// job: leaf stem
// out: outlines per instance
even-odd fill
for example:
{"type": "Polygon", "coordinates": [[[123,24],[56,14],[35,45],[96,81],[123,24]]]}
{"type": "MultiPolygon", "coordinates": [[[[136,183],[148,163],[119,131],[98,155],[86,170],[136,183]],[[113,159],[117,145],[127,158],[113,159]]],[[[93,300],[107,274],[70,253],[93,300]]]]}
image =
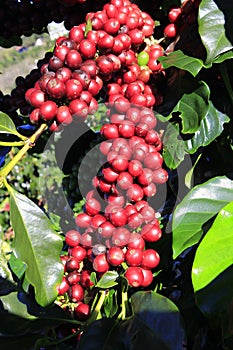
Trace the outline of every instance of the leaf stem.
{"type": "Polygon", "coordinates": [[[87,324],[87,325],[91,323],[95,320],[97,319],[104,302],[106,295],[107,297],[108,291],[106,290],[101,290],[100,293],[100,297],[91,315],[86,324],[87,324]]]}
{"type": "Polygon", "coordinates": [[[19,146],[23,146],[25,143],[25,141],[20,141],[10,142],[0,141],[0,146],[9,146],[14,147],[15,145],[15,147],[19,146]]]}
{"type": "Polygon", "coordinates": [[[227,91],[232,105],[233,105],[233,92],[231,84],[229,77],[228,70],[227,72],[226,62],[222,62],[224,63],[220,64],[220,72],[222,77],[227,91]]]}
{"type": "Polygon", "coordinates": [[[127,290],[126,292],[122,292],[122,298],[121,309],[122,307],[120,314],[118,315],[118,319],[126,320],[124,319],[126,318],[128,311],[128,295],[127,290]]]}
{"type": "Polygon", "coordinates": [[[39,137],[47,127],[47,124],[43,123],[45,124],[41,124],[40,126],[33,135],[24,142],[24,145],[14,157],[0,172],[0,182],[2,182],[3,178],[5,178],[10,172],[14,167],[22,158],[27,152],[27,151],[35,145],[35,143],[39,137]]]}

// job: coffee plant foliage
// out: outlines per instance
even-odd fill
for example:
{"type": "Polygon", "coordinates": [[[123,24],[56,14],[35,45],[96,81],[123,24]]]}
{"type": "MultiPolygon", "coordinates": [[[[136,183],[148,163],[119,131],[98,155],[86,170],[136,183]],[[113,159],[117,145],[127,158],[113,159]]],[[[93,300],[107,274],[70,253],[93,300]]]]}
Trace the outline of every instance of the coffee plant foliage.
{"type": "Polygon", "coordinates": [[[69,34],[56,38],[52,49],[38,60],[37,67],[25,77],[15,77],[16,88],[8,95],[0,94],[0,213],[0,335],[1,349],[47,350],[142,349],[179,350],[183,349],[218,350],[233,349],[232,321],[233,217],[233,68],[232,4],[225,0],[145,1],[113,0],[109,1],[57,0],[18,1],[10,4],[4,0],[2,10],[10,19],[1,25],[0,45],[3,49],[21,44],[22,36],[47,32],[47,25],[53,21],[63,23],[69,34]],[[15,24],[11,14],[20,13],[15,24]]]}

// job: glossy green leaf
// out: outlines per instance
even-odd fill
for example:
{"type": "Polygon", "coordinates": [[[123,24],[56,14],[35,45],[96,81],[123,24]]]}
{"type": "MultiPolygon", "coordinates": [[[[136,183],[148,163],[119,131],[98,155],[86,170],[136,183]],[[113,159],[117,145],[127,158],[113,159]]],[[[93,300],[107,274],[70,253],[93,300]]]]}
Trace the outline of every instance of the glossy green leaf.
{"type": "Polygon", "coordinates": [[[201,155],[200,153],[196,160],[194,164],[190,170],[186,173],[185,178],[185,182],[186,188],[187,186],[190,190],[192,188],[193,180],[193,178],[194,170],[198,162],[201,157],[201,155]]]}
{"type": "Polygon", "coordinates": [[[36,299],[40,305],[45,306],[51,303],[56,298],[57,294],[56,287],[61,281],[64,270],[63,266],[60,261],[60,254],[62,247],[62,239],[51,227],[49,220],[44,212],[33,202],[25,196],[11,189],[10,205],[11,211],[10,210],[12,224],[15,234],[13,245],[15,255],[27,265],[25,276],[32,285],[34,286],[36,299]]]}
{"type": "Polygon", "coordinates": [[[3,296],[0,298],[2,303],[3,303],[4,310],[5,310],[9,313],[14,314],[20,317],[27,319],[36,319],[36,317],[29,314],[27,310],[27,305],[19,301],[17,292],[13,292],[5,296],[3,296]]]}
{"type": "Polygon", "coordinates": [[[25,302],[25,306],[23,303],[17,302],[16,296],[8,295],[0,299],[3,303],[4,309],[1,313],[0,322],[0,333],[6,336],[13,336],[18,337],[18,336],[27,334],[27,335],[44,330],[51,327],[55,327],[63,323],[71,323],[77,326],[78,321],[73,320],[68,314],[57,305],[55,304],[46,309],[41,307],[37,310],[36,315],[29,314],[28,309],[30,309],[30,305],[25,302]]]}
{"type": "Polygon", "coordinates": [[[221,273],[230,266],[233,265],[233,202],[231,202],[222,209],[217,216],[213,224],[201,242],[197,249],[192,269],[192,280],[194,288],[194,291],[198,291],[206,286],[216,278],[221,273]]]}
{"type": "Polygon", "coordinates": [[[173,238],[173,257],[175,258],[187,248],[195,244],[199,241],[203,234],[202,225],[205,223],[220,211],[227,204],[232,201],[233,195],[233,181],[224,176],[220,176],[211,179],[200,185],[195,186],[183,199],[177,206],[173,214],[172,224],[173,238]]]}
{"type": "Polygon", "coordinates": [[[189,56],[185,54],[180,50],[176,50],[176,51],[171,52],[166,56],[162,56],[158,58],[158,61],[160,61],[165,69],[169,68],[170,67],[176,67],[180,69],[185,70],[192,74],[194,76],[196,76],[202,68],[203,66],[203,61],[199,59],[189,56]]]}
{"type": "Polygon", "coordinates": [[[210,103],[210,107],[207,113],[203,119],[202,118],[200,126],[198,129],[195,133],[193,137],[185,142],[186,149],[189,154],[195,153],[199,147],[206,146],[212,142],[214,140],[222,133],[224,125],[225,122],[226,124],[230,120],[228,116],[219,111],[214,107],[212,103],[210,103]]]}
{"type": "Polygon", "coordinates": [[[210,322],[218,321],[222,323],[222,336],[227,337],[233,335],[232,325],[233,299],[232,291],[233,277],[233,264],[229,267],[220,274],[210,283],[205,287],[195,292],[195,301],[198,307],[205,316],[210,319],[210,322]]]}
{"type": "Polygon", "coordinates": [[[102,319],[94,322],[85,330],[77,346],[76,350],[94,350],[98,349],[111,350],[120,350],[125,349],[136,350],[140,350],[144,349],[151,350],[157,349],[162,350],[182,350],[185,337],[185,332],[182,323],[182,318],[176,305],[167,298],[152,291],[142,291],[134,293],[131,297],[133,314],[134,315],[124,321],[115,321],[111,318],[102,319]]]}
{"type": "Polygon", "coordinates": [[[179,164],[183,161],[185,154],[185,144],[183,140],[181,139],[178,125],[175,125],[171,123],[169,123],[163,137],[163,155],[164,161],[168,168],[172,169],[176,169],[179,164]]]}
{"type": "Polygon", "coordinates": [[[218,56],[214,59],[213,63],[221,63],[229,59],[232,59],[233,57],[233,51],[229,51],[227,52],[222,54],[218,56]]]}
{"type": "Polygon", "coordinates": [[[104,274],[98,282],[97,281],[96,287],[103,289],[111,288],[112,287],[118,284],[116,281],[117,277],[118,277],[118,273],[115,271],[109,271],[105,273],[104,274]]]}
{"type": "Polygon", "coordinates": [[[90,16],[88,16],[86,23],[84,35],[86,37],[88,33],[88,32],[92,30],[92,22],[90,16]]]}
{"type": "Polygon", "coordinates": [[[223,12],[219,8],[214,0],[202,0],[199,7],[198,19],[199,33],[201,37],[202,42],[206,49],[207,55],[205,64],[211,64],[217,56],[232,49],[232,43],[228,39],[226,35],[225,26],[225,17],[223,12]]]}
{"type": "Polygon", "coordinates": [[[6,114],[2,112],[0,112],[0,134],[12,134],[22,139],[26,139],[25,137],[18,133],[18,132],[16,129],[15,125],[10,117],[6,114]]]}
{"type": "Polygon", "coordinates": [[[76,350],[95,350],[99,349],[108,350],[123,350],[124,348],[123,346],[124,338],[120,336],[118,328],[117,323],[113,318],[104,318],[106,319],[101,319],[91,323],[84,331],[80,340],[77,344],[76,350]]]}
{"type": "Polygon", "coordinates": [[[11,269],[18,278],[21,279],[25,272],[27,268],[27,266],[24,262],[19,259],[15,257],[14,253],[12,253],[10,258],[9,263],[11,269]]]}
{"type": "Polygon", "coordinates": [[[197,88],[191,93],[184,93],[183,95],[175,107],[174,106],[173,112],[179,112],[181,120],[182,126],[182,133],[193,133],[197,131],[200,126],[201,121],[206,115],[208,111],[209,107],[209,97],[210,93],[209,88],[207,84],[203,82],[199,82],[197,88]]]}
{"type": "Polygon", "coordinates": [[[114,289],[110,289],[106,297],[105,296],[104,305],[104,311],[107,318],[112,317],[117,313],[118,309],[117,295],[117,291],[114,289]]]}
{"type": "Polygon", "coordinates": [[[182,345],[185,340],[185,332],[182,323],[182,318],[178,309],[174,303],[167,298],[152,291],[141,291],[133,294],[131,298],[133,312],[133,316],[124,322],[122,325],[125,335],[126,333],[127,349],[139,350],[144,348],[150,350],[158,349],[163,350],[181,350],[183,345],[182,345]]]}

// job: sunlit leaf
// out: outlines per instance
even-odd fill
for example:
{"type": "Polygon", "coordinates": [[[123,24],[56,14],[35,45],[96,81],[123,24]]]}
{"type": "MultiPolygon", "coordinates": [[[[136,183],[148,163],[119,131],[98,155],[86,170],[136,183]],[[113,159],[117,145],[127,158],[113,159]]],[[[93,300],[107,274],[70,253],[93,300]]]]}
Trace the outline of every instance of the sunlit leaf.
{"type": "Polygon", "coordinates": [[[203,239],[198,247],[193,264],[192,273],[192,280],[195,292],[203,288],[211,282],[221,273],[233,264],[233,229],[232,231],[233,223],[233,202],[231,202],[222,209],[217,216],[213,224],[203,239]]]}
{"type": "Polygon", "coordinates": [[[186,55],[180,50],[175,50],[177,51],[170,52],[167,56],[163,56],[159,57],[158,61],[160,61],[165,69],[169,68],[170,67],[176,67],[180,69],[186,70],[194,76],[196,76],[202,68],[203,66],[203,61],[199,59],[186,55]]]}
{"type": "Polygon", "coordinates": [[[199,7],[198,20],[199,31],[201,38],[202,42],[206,49],[207,53],[206,64],[213,62],[215,58],[221,54],[226,52],[232,49],[232,44],[229,40],[226,35],[225,26],[226,23],[224,13],[220,10],[215,1],[211,0],[202,0],[199,7]]]}
{"type": "Polygon", "coordinates": [[[44,212],[33,202],[25,196],[11,189],[10,205],[11,211],[10,210],[12,224],[15,234],[13,245],[15,255],[27,265],[25,276],[32,285],[34,286],[36,299],[40,305],[45,306],[51,303],[56,298],[57,294],[56,286],[60,283],[64,269],[60,261],[60,254],[62,247],[62,239],[51,227],[49,220],[44,212]]]}
{"type": "Polygon", "coordinates": [[[20,139],[25,139],[25,137],[24,137],[18,133],[18,132],[15,125],[10,117],[6,114],[2,112],[0,112],[0,134],[12,134],[16,136],[22,138],[20,139]]]}
{"type": "Polygon", "coordinates": [[[170,169],[176,169],[179,164],[183,161],[185,154],[185,144],[183,140],[181,139],[178,125],[175,125],[171,123],[167,126],[167,128],[164,134],[163,141],[163,157],[166,164],[170,169]]]}
{"type": "Polygon", "coordinates": [[[195,133],[192,138],[186,141],[185,142],[186,149],[189,154],[195,153],[199,147],[206,146],[212,142],[214,140],[222,133],[224,126],[225,123],[229,122],[229,117],[216,109],[213,105],[214,104],[210,103],[210,107],[207,113],[203,119],[202,118],[200,126],[198,129],[195,133]]]}
{"type": "Polygon", "coordinates": [[[183,95],[173,110],[173,112],[179,112],[182,124],[182,133],[193,133],[197,131],[203,118],[204,118],[208,111],[209,107],[209,97],[210,93],[208,85],[203,82],[199,82],[198,87],[191,93],[184,93],[183,95]]]}
{"type": "Polygon", "coordinates": [[[175,258],[187,248],[195,244],[199,241],[203,234],[202,225],[219,212],[227,204],[232,201],[233,195],[233,181],[224,176],[220,176],[209,180],[203,184],[195,186],[176,207],[173,216],[172,224],[173,238],[173,257],[175,258]]]}
{"type": "Polygon", "coordinates": [[[97,281],[96,287],[104,289],[110,288],[118,284],[116,281],[117,277],[118,277],[118,273],[115,271],[109,271],[105,273],[98,282],[97,281]]]}

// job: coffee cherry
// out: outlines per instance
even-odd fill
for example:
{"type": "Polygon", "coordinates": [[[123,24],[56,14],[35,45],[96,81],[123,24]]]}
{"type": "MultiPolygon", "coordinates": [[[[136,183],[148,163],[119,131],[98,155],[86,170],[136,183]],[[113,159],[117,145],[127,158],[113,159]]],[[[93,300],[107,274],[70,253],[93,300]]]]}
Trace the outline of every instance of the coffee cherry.
{"type": "Polygon", "coordinates": [[[144,197],[144,193],[142,188],[138,185],[137,184],[133,184],[127,191],[127,193],[126,193],[129,200],[130,201],[131,201],[135,202],[140,200],[144,197]]]}
{"type": "Polygon", "coordinates": [[[96,46],[90,41],[86,39],[84,39],[80,42],[79,47],[79,49],[82,56],[86,59],[88,59],[93,58],[96,53],[96,46]]]}
{"type": "Polygon", "coordinates": [[[86,213],[80,213],[76,215],[75,221],[76,225],[81,228],[86,228],[90,226],[91,218],[91,216],[86,213]]]}
{"type": "Polygon", "coordinates": [[[67,106],[61,106],[57,108],[56,120],[59,124],[63,124],[66,125],[71,124],[73,120],[69,109],[67,106]]]}
{"type": "Polygon", "coordinates": [[[52,101],[49,100],[42,103],[39,108],[39,114],[42,119],[46,121],[49,121],[55,118],[57,111],[58,107],[56,103],[52,101]]]}
{"type": "Polygon", "coordinates": [[[128,282],[131,287],[140,287],[143,283],[143,275],[142,271],[140,267],[134,267],[130,266],[132,267],[128,267],[125,273],[125,278],[126,278],[128,282]]]}
{"type": "Polygon", "coordinates": [[[145,241],[142,237],[141,234],[134,232],[130,235],[130,236],[129,240],[127,244],[127,247],[130,248],[135,249],[139,249],[143,251],[145,247],[145,241]]]}
{"type": "Polygon", "coordinates": [[[77,260],[73,257],[72,257],[68,259],[66,263],[66,270],[69,271],[78,270],[80,266],[79,261],[77,260]]]}
{"type": "Polygon", "coordinates": [[[121,265],[122,261],[123,263],[125,259],[125,255],[122,249],[121,248],[116,246],[117,247],[112,247],[108,250],[107,255],[107,260],[109,264],[113,266],[117,266],[121,265]]]}
{"type": "Polygon", "coordinates": [[[158,265],[160,261],[160,257],[158,253],[153,249],[145,249],[143,253],[143,257],[141,267],[145,269],[150,269],[150,270],[158,266],[158,265]]]}
{"type": "Polygon", "coordinates": [[[79,284],[74,284],[76,285],[72,285],[69,290],[68,293],[70,297],[73,302],[78,302],[83,300],[84,298],[84,291],[83,287],[79,284]]]}
{"type": "Polygon", "coordinates": [[[177,34],[177,28],[175,24],[173,23],[169,24],[164,28],[164,36],[170,39],[175,38],[177,34]]]}
{"type": "Polygon", "coordinates": [[[70,230],[66,232],[65,236],[65,240],[66,244],[67,244],[71,247],[74,247],[79,245],[80,241],[80,236],[81,236],[79,232],[75,230],[70,230]]]}
{"type": "Polygon", "coordinates": [[[91,276],[91,271],[89,270],[84,270],[81,272],[80,281],[80,282],[83,287],[87,289],[93,286],[95,284],[91,281],[90,274],[91,276]]]}
{"type": "Polygon", "coordinates": [[[155,224],[147,224],[142,227],[141,234],[143,239],[148,242],[155,242],[159,240],[161,238],[162,234],[161,228],[157,225],[155,224]]]}
{"type": "Polygon", "coordinates": [[[143,274],[143,278],[142,287],[146,287],[150,286],[150,285],[153,281],[153,275],[151,270],[145,269],[144,270],[141,266],[141,270],[143,274]]]}
{"type": "Polygon", "coordinates": [[[93,267],[96,272],[103,273],[107,272],[109,269],[109,265],[106,258],[106,254],[104,253],[96,256],[93,261],[93,267]]]}
{"type": "Polygon", "coordinates": [[[123,208],[119,207],[114,207],[112,211],[110,213],[109,218],[112,224],[116,227],[122,226],[126,225],[128,218],[127,212],[123,208]]]}
{"type": "Polygon", "coordinates": [[[129,230],[123,227],[119,227],[113,231],[112,237],[112,241],[113,245],[115,245],[119,247],[123,247],[127,245],[129,241],[131,235],[129,230]]]}
{"type": "Polygon", "coordinates": [[[125,260],[129,267],[130,266],[140,266],[142,262],[143,258],[143,253],[141,249],[139,248],[128,248],[125,254],[125,260]]]}
{"type": "Polygon", "coordinates": [[[79,281],[80,283],[81,276],[80,278],[80,273],[76,271],[71,271],[71,273],[70,271],[66,277],[69,284],[69,285],[73,285],[78,283],[79,281]]]}
{"type": "Polygon", "coordinates": [[[179,7],[175,7],[171,9],[170,9],[168,13],[168,18],[172,23],[176,23],[179,22],[182,12],[182,9],[179,7]]]}
{"type": "Polygon", "coordinates": [[[79,245],[80,246],[77,246],[73,247],[70,251],[70,255],[74,258],[79,262],[83,261],[86,257],[87,254],[86,249],[79,245]]]}
{"type": "Polygon", "coordinates": [[[70,286],[65,276],[63,276],[62,279],[61,283],[58,285],[56,289],[57,289],[58,295],[63,295],[69,291],[70,286]]]}
{"type": "Polygon", "coordinates": [[[90,198],[90,199],[86,201],[85,206],[86,211],[88,215],[93,216],[99,213],[101,209],[101,205],[99,201],[94,198],[90,198]]]}
{"type": "Polygon", "coordinates": [[[81,302],[79,302],[77,306],[76,306],[74,310],[78,320],[80,321],[84,321],[89,317],[90,313],[90,306],[88,304],[81,302]]]}

